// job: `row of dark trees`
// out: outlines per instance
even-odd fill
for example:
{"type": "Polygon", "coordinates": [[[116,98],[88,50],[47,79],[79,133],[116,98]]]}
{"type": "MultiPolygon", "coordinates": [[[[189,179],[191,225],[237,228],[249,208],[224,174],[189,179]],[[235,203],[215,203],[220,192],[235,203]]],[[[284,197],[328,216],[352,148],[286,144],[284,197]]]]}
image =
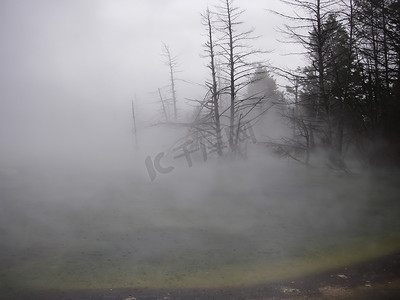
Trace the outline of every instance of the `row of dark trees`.
{"type": "Polygon", "coordinates": [[[332,166],[344,168],[344,158],[349,149],[356,149],[366,161],[372,164],[393,163],[400,159],[400,92],[400,54],[399,50],[400,8],[398,0],[351,0],[343,1],[309,0],[285,0],[284,3],[293,7],[296,11],[296,15],[283,15],[291,25],[286,25],[282,32],[292,40],[304,46],[309,63],[307,67],[293,71],[281,71],[292,83],[287,89],[292,98],[292,111],[288,116],[294,127],[294,136],[275,147],[278,152],[297,158],[307,164],[316,148],[322,148],[328,155],[328,160],[332,166]]]}
{"type": "MultiPolygon", "coordinates": [[[[234,0],[221,0],[213,10],[208,9],[201,15],[206,35],[204,47],[205,57],[208,61],[209,76],[206,82],[207,92],[203,100],[199,100],[194,120],[190,125],[190,133],[198,147],[212,148],[219,156],[229,153],[243,155],[246,151],[241,144],[240,133],[254,123],[276,104],[282,106],[283,116],[289,120],[293,135],[266,143],[278,153],[288,156],[305,164],[309,164],[315,153],[328,154],[324,157],[331,167],[345,169],[345,156],[352,153],[373,164],[379,164],[383,161],[390,163],[400,160],[400,15],[400,0],[280,0],[284,4],[293,8],[293,16],[274,12],[287,20],[281,32],[289,38],[289,42],[302,44],[309,63],[306,67],[289,70],[276,69],[276,74],[285,77],[288,82],[285,93],[279,92],[275,81],[258,59],[265,52],[251,47],[252,41],[256,39],[252,30],[243,30],[242,15],[244,11],[234,5],[234,0]]],[[[176,100],[173,82],[173,63],[167,47],[174,102],[174,114],[176,120],[176,100]]]]}

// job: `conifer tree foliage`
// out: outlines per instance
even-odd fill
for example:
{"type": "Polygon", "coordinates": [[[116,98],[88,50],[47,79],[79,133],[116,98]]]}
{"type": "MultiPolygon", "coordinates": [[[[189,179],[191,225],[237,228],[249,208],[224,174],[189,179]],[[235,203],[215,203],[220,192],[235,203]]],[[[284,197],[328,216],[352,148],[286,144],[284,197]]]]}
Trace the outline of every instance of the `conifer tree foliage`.
{"type": "Polygon", "coordinates": [[[292,7],[295,12],[293,15],[282,15],[287,21],[282,33],[292,42],[301,44],[305,50],[305,54],[310,64],[302,70],[302,74],[298,74],[293,78],[292,74],[296,74],[296,71],[289,71],[284,75],[295,84],[292,88],[296,93],[292,113],[288,116],[292,123],[294,135],[298,137],[289,143],[294,147],[292,156],[300,155],[298,149],[301,149],[300,153],[305,153],[304,163],[308,164],[310,154],[318,147],[323,148],[328,154],[329,159],[333,160],[340,164],[343,142],[345,105],[347,94],[347,84],[348,70],[350,70],[351,50],[348,46],[348,35],[336,18],[337,3],[333,1],[317,0],[289,0],[282,2],[292,7]]]}
{"type": "Polygon", "coordinates": [[[292,77],[290,73],[296,74],[296,81],[292,81],[293,86],[288,88],[292,91],[296,91],[296,100],[294,104],[296,113],[292,115],[293,127],[299,132],[306,132],[308,155],[316,148],[322,149],[327,152],[327,157],[331,164],[344,168],[343,160],[349,147],[359,149],[366,160],[373,163],[378,152],[380,157],[390,157],[392,161],[399,161],[400,154],[399,129],[400,100],[398,88],[399,84],[399,1],[391,0],[343,0],[339,2],[318,0],[283,0],[282,2],[296,9],[296,13],[292,15],[282,15],[288,22],[284,31],[292,40],[299,43],[304,47],[309,63],[301,72],[287,71],[286,78],[292,77]]]}
{"type": "MultiPolygon", "coordinates": [[[[189,125],[190,133],[198,145],[209,148],[220,156],[227,154],[245,156],[246,148],[241,145],[240,132],[257,122],[269,110],[275,106],[282,107],[280,112],[289,123],[291,130],[291,136],[284,135],[279,141],[268,140],[266,144],[274,148],[276,152],[308,165],[314,157],[323,157],[324,162],[334,169],[347,170],[345,162],[350,155],[361,157],[370,165],[379,164],[383,157],[400,165],[400,5],[398,0],[280,0],[293,9],[293,14],[274,13],[284,18],[285,24],[281,33],[289,38],[286,42],[299,44],[305,49],[303,54],[307,61],[306,66],[295,70],[285,70],[275,67],[274,74],[282,75],[288,83],[285,94],[280,91],[271,71],[259,58],[267,52],[253,49],[252,44],[257,37],[252,30],[247,30],[242,20],[245,11],[237,6],[234,0],[219,0],[218,5],[205,11],[202,16],[205,35],[204,56],[207,62],[208,76],[205,82],[206,92],[203,99],[198,100],[194,120],[189,125]]],[[[174,61],[166,48],[170,63],[171,87],[176,118],[176,99],[174,84],[174,61]]]]}

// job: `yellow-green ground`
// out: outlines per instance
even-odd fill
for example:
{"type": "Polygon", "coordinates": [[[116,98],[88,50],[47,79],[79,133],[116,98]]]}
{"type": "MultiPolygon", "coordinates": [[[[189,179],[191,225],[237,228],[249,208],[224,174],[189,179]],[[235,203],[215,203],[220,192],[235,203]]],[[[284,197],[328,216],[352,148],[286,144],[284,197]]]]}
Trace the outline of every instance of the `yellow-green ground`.
{"type": "Polygon", "coordinates": [[[266,172],[267,168],[251,167],[247,177],[240,176],[243,165],[236,168],[220,169],[205,175],[201,173],[186,181],[177,174],[157,183],[137,182],[125,174],[79,176],[77,180],[73,175],[55,173],[40,177],[25,175],[27,179],[0,185],[2,196],[0,226],[0,291],[58,289],[64,290],[133,288],[212,288],[249,286],[304,276],[364,261],[400,250],[400,187],[395,176],[367,176],[347,175],[296,168],[290,171],[266,172]],[[53,176],[61,176],[56,185],[46,186],[48,180],[53,183],[53,176]],[[177,186],[176,182],[185,183],[177,186]]]}

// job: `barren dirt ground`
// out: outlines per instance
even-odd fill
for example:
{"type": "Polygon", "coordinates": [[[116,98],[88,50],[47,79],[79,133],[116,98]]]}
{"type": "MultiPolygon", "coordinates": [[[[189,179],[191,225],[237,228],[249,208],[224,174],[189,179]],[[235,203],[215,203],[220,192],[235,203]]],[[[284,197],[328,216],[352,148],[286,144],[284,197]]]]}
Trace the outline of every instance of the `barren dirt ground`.
{"type": "Polygon", "coordinates": [[[11,292],[6,295],[1,296],[1,299],[15,300],[19,299],[68,300],[87,300],[91,299],[106,300],[112,300],[179,299],[268,299],[327,299],[358,299],[377,300],[400,299],[400,252],[366,262],[300,278],[294,278],[290,280],[255,286],[246,286],[216,289],[137,289],[133,288],[98,290],[52,290],[11,292]]]}

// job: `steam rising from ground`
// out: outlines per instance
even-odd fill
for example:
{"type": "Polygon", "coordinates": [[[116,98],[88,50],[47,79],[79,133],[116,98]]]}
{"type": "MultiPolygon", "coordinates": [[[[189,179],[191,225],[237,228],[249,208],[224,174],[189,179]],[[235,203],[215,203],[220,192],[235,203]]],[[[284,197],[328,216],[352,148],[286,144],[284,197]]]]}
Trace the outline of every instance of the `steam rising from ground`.
{"type": "MultiPolygon", "coordinates": [[[[357,240],[371,240],[371,249],[380,238],[400,231],[398,175],[376,176],[358,171],[351,174],[336,174],[324,168],[307,169],[291,161],[275,158],[261,146],[249,143],[248,160],[217,159],[210,154],[206,162],[199,153],[193,155],[193,166],[189,167],[184,158],[176,159],[174,148],[185,140],[186,128],[152,126],[158,121],[158,95],[145,93],[167,82],[168,72],[160,71],[159,51],[160,39],[152,38],[152,33],[172,34],[171,39],[177,33],[166,25],[171,19],[185,32],[177,39],[178,55],[184,54],[182,66],[192,72],[188,81],[202,82],[205,69],[196,59],[201,48],[199,10],[190,7],[191,14],[176,14],[177,1],[170,7],[171,13],[165,13],[158,2],[156,11],[132,2],[113,5],[103,2],[97,7],[79,2],[67,5],[43,2],[30,4],[9,1],[2,12],[0,34],[4,39],[0,99],[0,295],[14,289],[117,287],[122,286],[193,286],[228,285],[261,282],[267,278],[265,274],[254,276],[255,265],[267,273],[272,263],[280,266],[295,258],[304,259],[331,249],[341,249],[357,240]],[[164,151],[163,167],[175,167],[169,174],[158,174],[152,182],[145,164],[146,157],[153,159],[164,151]],[[135,103],[138,130],[137,139],[132,135],[131,100],[138,93],[135,103]],[[233,279],[229,267],[251,270],[245,277],[233,279]],[[183,26],[178,16],[194,22],[189,27],[183,26]],[[161,14],[168,19],[152,24],[161,14]],[[152,31],[139,31],[147,24],[152,31]],[[150,21],[147,12],[156,12],[150,21]],[[215,278],[229,278],[221,283],[215,278]],[[127,10],[124,4],[135,6],[127,10]]],[[[276,138],[288,132],[279,122],[278,113],[271,110],[255,130],[257,139],[276,138]]],[[[205,95],[193,93],[194,85],[186,85],[179,81],[180,106],[185,96],[201,100],[205,95]]],[[[192,113],[179,108],[180,117],[184,119],[192,113]]],[[[392,249],[399,246],[398,239],[390,239],[392,249]]],[[[262,4],[251,3],[258,14],[262,4]]],[[[266,16],[256,14],[263,23],[266,16]]]]}
{"type": "MultiPolygon", "coordinates": [[[[144,286],[177,286],[197,283],[183,283],[182,278],[219,272],[228,266],[267,264],[278,264],[294,258],[305,259],[332,249],[341,249],[353,244],[357,240],[370,240],[372,244],[384,236],[398,232],[400,228],[397,179],[388,177],[382,179],[364,174],[337,174],[325,169],[307,169],[287,160],[277,160],[256,145],[250,145],[248,160],[215,159],[211,157],[206,161],[194,155],[192,168],[183,160],[174,159],[167,147],[183,133],[180,129],[171,136],[151,128],[140,136],[142,147],[136,152],[130,133],[114,137],[114,142],[97,144],[67,152],[46,153],[46,157],[40,157],[3,161],[1,165],[0,180],[1,211],[0,223],[3,288],[44,288],[49,279],[54,287],[94,287],[139,285],[144,286]],[[162,164],[175,166],[169,174],[158,174],[155,180],[151,181],[144,163],[145,156],[154,157],[161,150],[167,154],[162,164]],[[148,137],[147,146],[143,136],[148,137]]],[[[202,285],[212,285],[212,275],[210,281],[202,281],[202,285]]]]}

